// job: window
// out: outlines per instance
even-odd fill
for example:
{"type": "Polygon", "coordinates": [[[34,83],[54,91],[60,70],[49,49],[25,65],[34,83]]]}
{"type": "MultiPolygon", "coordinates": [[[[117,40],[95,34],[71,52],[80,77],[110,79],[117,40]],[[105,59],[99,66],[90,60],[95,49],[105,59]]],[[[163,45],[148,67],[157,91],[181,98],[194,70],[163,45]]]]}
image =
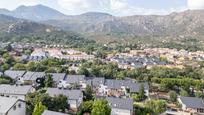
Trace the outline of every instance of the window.
{"type": "Polygon", "coordinates": [[[19,102],[18,107],[21,108],[21,103],[20,104],[19,102]]]}
{"type": "Polygon", "coordinates": [[[16,105],[14,105],[13,108],[13,110],[16,110],[16,105]]]}

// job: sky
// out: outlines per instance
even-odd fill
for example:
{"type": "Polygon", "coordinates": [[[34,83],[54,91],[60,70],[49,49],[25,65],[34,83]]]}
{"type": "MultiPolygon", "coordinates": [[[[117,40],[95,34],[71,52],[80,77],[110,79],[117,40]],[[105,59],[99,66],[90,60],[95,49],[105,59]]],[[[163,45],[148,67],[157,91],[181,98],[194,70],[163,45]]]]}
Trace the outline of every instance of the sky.
{"type": "Polygon", "coordinates": [[[194,9],[192,10],[200,9],[204,9],[204,0],[0,0],[0,8],[5,8],[11,10],[13,10],[19,6],[22,5],[30,6],[40,4],[56,9],[61,12],[68,15],[76,15],[81,14],[87,12],[102,12],[109,13],[116,16],[138,15],[150,15],[148,14],[164,15],[168,14],[172,12],[180,12],[189,9],[194,9]]]}

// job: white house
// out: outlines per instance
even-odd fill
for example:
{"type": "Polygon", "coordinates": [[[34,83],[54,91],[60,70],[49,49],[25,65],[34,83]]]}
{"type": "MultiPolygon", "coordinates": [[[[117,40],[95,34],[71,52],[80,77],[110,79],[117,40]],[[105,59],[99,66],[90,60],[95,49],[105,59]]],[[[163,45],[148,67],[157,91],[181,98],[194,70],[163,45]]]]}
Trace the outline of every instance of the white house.
{"type": "Polygon", "coordinates": [[[8,97],[0,97],[0,115],[26,115],[26,103],[20,99],[8,97]]]}
{"type": "Polygon", "coordinates": [[[187,112],[194,113],[204,113],[204,102],[201,98],[193,97],[180,97],[179,96],[178,101],[182,106],[182,110],[187,112]]]}
{"type": "Polygon", "coordinates": [[[31,85],[23,86],[9,85],[0,85],[0,96],[5,97],[11,97],[23,100],[25,100],[25,96],[29,93],[34,91],[34,89],[31,85]]]}
{"type": "Polygon", "coordinates": [[[73,86],[75,84],[79,85],[81,89],[82,87],[82,89],[86,88],[86,86],[85,75],[66,75],[64,78],[59,81],[58,88],[69,88],[73,86]]]}
{"type": "Polygon", "coordinates": [[[71,109],[78,109],[78,108],[82,102],[83,100],[83,94],[81,90],[67,90],[55,88],[48,88],[47,91],[48,94],[53,97],[61,94],[67,97],[68,98],[67,102],[68,100],[68,104],[69,104],[71,109]]]}
{"type": "Polygon", "coordinates": [[[111,115],[133,115],[133,100],[129,98],[123,98],[125,99],[121,98],[107,97],[106,99],[108,102],[111,108],[111,115]]]}
{"type": "Polygon", "coordinates": [[[143,84],[144,86],[144,91],[146,96],[148,97],[149,95],[149,87],[148,83],[136,83],[131,80],[117,80],[107,79],[106,81],[105,79],[105,84],[100,86],[99,92],[100,91],[104,93],[104,95],[105,95],[117,97],[128,96],[130,92],[131,93],[138,93],[141,85],[143,84]]]}

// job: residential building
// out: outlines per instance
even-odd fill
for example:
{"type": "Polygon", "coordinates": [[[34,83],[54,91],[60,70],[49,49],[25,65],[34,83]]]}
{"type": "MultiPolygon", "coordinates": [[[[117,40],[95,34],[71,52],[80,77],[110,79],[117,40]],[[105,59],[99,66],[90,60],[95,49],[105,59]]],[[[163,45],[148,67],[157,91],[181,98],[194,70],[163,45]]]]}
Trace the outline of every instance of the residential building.
{"type": "Polygon", "coordinates": [[[66,77],[66,73],[47,73],[47,75],[51,75],[53,79],[54,83],[55,81],[54,85],[56,86],[60,81],[61,80],[62,80],[66,77]]]}
{"type": "Polygon", "coordinates": [[[1,97],[0,95],[0,115],[26,115],[26,103],[20,99],[8,97],[1,97]]]}
{"type": "Polygon", "coordinates": [[[34,88],[30,85],[23,86],[11,85],[0,85],[0,96],[7,97],[11,97],[23,100],[25,100],[25,96],[29,93],[34,91],[34,88]]]}
{"type": "Polygon", "coordinates": [[[45,75],[45,72],[32,72],[28,71],[28,73],[27,71],[23,77],[21,77],[21,83],[23,81],[24,84],[31,84],[29,85],[34,84],[35,84],[37,79],[40,78],[45,77],[46,73],[45,75]]]}
{"type": "Polygon", "coordinates": [[[106,80],[104,85],[101,85],[100,89],[98,90],[101,90],[103,93],[103,95],[118,97],[129,96],[130,93],[138,93],[141,85],[143,84],[144,86],[145,95],[148,97],[149,95],[149,87],[148,83],[136,83],[131,80],[116,80],[108,79],[106,80]]]}
{"type": "Polygon", "coordinates": [[[67,97],[68,98],[67,102],[68,100],[68,104],[69,104],[71,109],[77,110],[81,103],[82,103],[83,99],[83,94],[81,90],[67,90],[55,88],[48,88],[47,91],[48,94],[53,97],[61,94],[67,97]]]}
{"type": "Polygon", "coordinates": [[[178,102],[182,105],[182,110],[187,112],[194,113],[204,113],[204,102],[201,98],[193,97],[182,97],[182,96],[178,98],[178,102]]]}
{"type": "Polygon", "coordinates": [[[15,80],[19,77],[22,77],[25,73],[27,71],[18,71],[10,70],[6,70],[4,73],[4,75],[11,78],[15,80]]]}
{"type": "Polygon", "coordinates": [[[59,81],[58,88],[70,88],[74,86],[74,85],[78,85],[79,87],[83,89],[86,88],[86,84],[85,75],[68,75],[63,79],[62,79],[59,81]]]}
{"type": "Polygon", "coordinates": [[[133,115],[133,99],[127,98],[126,99],[122,98],[107,97],[106,99],[108,102],[111,108],[111,115],[133,115]]]}

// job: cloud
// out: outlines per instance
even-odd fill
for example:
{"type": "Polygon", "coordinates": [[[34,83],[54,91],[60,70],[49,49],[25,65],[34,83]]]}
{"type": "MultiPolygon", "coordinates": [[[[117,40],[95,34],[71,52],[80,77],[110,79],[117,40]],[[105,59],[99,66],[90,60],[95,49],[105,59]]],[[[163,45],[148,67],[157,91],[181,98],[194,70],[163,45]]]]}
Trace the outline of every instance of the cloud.
{"type": "Polygon", "coordinates": [[[188,0],[187,2],[188,8],[193,10],[196,9],[204,9],[204,0],[188,0]]]}
{"type": "Polygon", "coordinates": [[[10,10],[12,10],[21,5],[35,5],[40,3],[40,0],[2,0],[0,4],[0,8],[6,8],[10,10]]]}
{"type": "Polygon", "coordinates": [[[66,10],[71,11],[79,12],[80,14],[80,12],[95,11],[107,10],[108,9],[109,1],[110,0],[58,0],[57,2],[59,6],[66,10]]]}
{"type": "Polygon", "coordinates": [[[137,14],[142,15],[148,15],[155,14],[164,15],[168,14],[172,12],[177,12],[182,11],[186,9],[186,7],[173,8],[165,9],[152,9],[148,8],[136,7],[135,4],[131,4],[127,1],[129,0],[111,0],[110,4],[110,8],[112,11],[113,12],[116,14],[124,16],[125,15],[133,15],[137,14]]]}
{"type": "Polygon", "coordinates": [[[140,7],[136,7],[136,4],[131,4],[130,0],[58,0],[58,5],[69,12],[80,13],[78,14],[83,13],[89,11],[95,11],[106,12],[111,13],[118,16],[132,15],[137,14],[142,14],[146,15],[151,14],[167,14],[171,12],[180,11],[182,11],[186,8],[181,7],[181,8],[160,9],[149,9],[140,7]]]}

